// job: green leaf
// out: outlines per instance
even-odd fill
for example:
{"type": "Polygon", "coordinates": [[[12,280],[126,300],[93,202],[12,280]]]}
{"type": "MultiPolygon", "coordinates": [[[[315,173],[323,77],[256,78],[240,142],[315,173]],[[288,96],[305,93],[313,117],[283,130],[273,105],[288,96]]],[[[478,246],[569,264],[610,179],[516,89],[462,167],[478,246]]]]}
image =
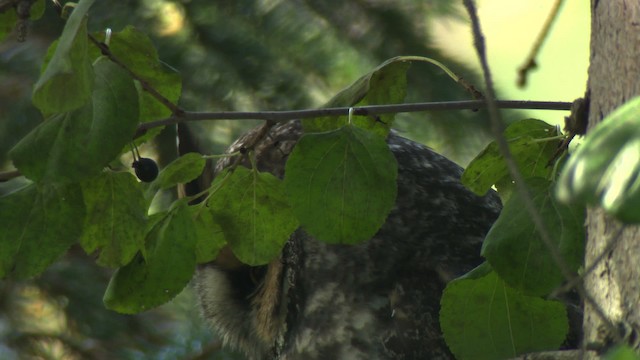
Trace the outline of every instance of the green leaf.
{"type": "MultiPolygon", "coordinates": [[[[559,135],[557,127],[535,119],[524,119],[511,124],[505,129],[504,134],[514,158],[521,172],[524,177],[538,177],[547,178],[551,177],[552,167],[546,166],[559,144],[560,140],[556,139],[539,143],[540,139],[552,138],[559,135]]],[[[467,167],[461,178],[462,183],[476,194],[483,195],[495,184],[500,184],[504,186],[511,183],[511,179],[508,168],[496,142],[492,141],[467,167]]]]}
{"type": "Polygon", "coordinates": [[[86,15],[94,0],[81,0],[67,21],[56,47],[55,52],[34,87],[32,98],[33,103],[44,115],[69,111],[82,107],[91,97],[94,78],[88,50],[87,21],[86,15]]]}
{"type": "Polygon", "coordinates": [[[80,242],[85,251],[90,254],[100,249],[100,254],[97,260],[99,265],[111,267],[118,267],[129,263],[135,254],[144,247],[147,207],[141,188],[133,175],[125,172],[120,173],[106,172],[100,176],[83,182],[81,186],[87,213],[84,222],[84,229],[80,242]]]}
{"type": "Polygon", "coordinates": [[[640,222],[640,157],[640,97],[635,97],[611,113],[599,124],[588,133],[583,144],[572,154],[562,172],[558,182],[557,195],[560,200],[565,203],[573,202],[578,203],[598,204],[606,211],[624,222],[635,223],[640,222]]]}
{"type": "Polygon", "coordinates": [[[12,31],[16,23],[17,19],[17,15],[14,9],[10,9],[0,14],[0,41],[3,41],[12,31]]]}
{"type": "Polygon", "coordinates": [[[628,345],[618,345],[613,348],[606,353],[603,357],[604,360],[640,360],[640,356],[628,345]]]}
{"type": "Polygon", "coordinates": [[[206,203],[190,206],[190,208],[194,222],[194,229],[196,233],[196,260],[199,264],[213,261],[217,257],[219,252],[227,243],[221,226],[215,220],[206,203]]]}
{"type": "MultiPolygon", "coordinates": [[[[546,295],[565,280],[560,270],[556,265],[547,247],[543,242],[528,212],[519,193],[515,192],[505,204],[499,217],[487,235],[483,244],[482,252],[496,272],[511,286],[531,295],[546,295]]],[[[534,203],[558,252],[569,269],[577,271],[582,263],[584,247],[584,209],[579,206],[568,206],[559,204],[552,194],[552,183],[544,179],[536,178],[526,182],[534,203]]]]}
{"type": "Polygon", "coordinates": [[[157,179],[154,181],[160,189],[164,189],[169,188],[181,183],[186,183],[198,177],[204,169],[207,160],[199,153],[192,152],[183,155],[168,164],[158,175],[157,179]]]}
{"type": "MultiPolygon", "coordinates": [[[[177,104],[181,94],[181,76],[177,71],[160,61],[155,47],[147,35],[132,26],[128,26],[121,31],[112,33],[109,43],[109,49],[119,60],[173,104],[177,104]]],[[[137,87],[140,106],[139,113],[139,121],[142,123],[163,118],[171,115],[171,111],[148,92],[143,89],[138,82],[137,87]]],[[[142,137],[136,140],[137,145],[158,134],[162,130],[162,126],[150,130],[142,137]]],[[[94,34],[99,41],[104,41],[104,32],[94,34]]]]}
{"type": "MultiPolygon", "coordinates": [[[[110,51],[132,71],[170,101],[177,105],[181,92],[181,78],[178,72],[160,61],[155,47],[147,35],[131,26],[127,26],[123,31],[113,33],[109,45],[110,51]]],[[[146,91],[139,89],[140,113],[140,122],[145,122],[162,118],[171,115],[171,111],[146,91]]]]}
{"type": "Polygon", "coordinates": [[[92,101],[81,108],[68,113],[58,114],[46,120],[26,136],[11,150],[10,155],[15,165],[24,175],[33,180],[54,182],[83,180],[95,176],[112,160],[119,154],[124,145],[131,141],[137,127],[138,107],[135,87],[126,72],[103,57],[94,65],[96,78],[92,101]]]}
{"type": "Polygon", "coordinates": [[[272,174],[259,172],[241,167],[219,174],[211,187],[219,189],[213,193],[209,201],[209,207],[212,212],[214,221],[219,224],[232,251],[239,260],[250,265],[259,265],[268,263],[279,254],[288,238],[298,228],[298,222],[293,214],[284,194],[282,182],[272,174]]]}
{"type": "MultiPolygon", "coordinates": [[[[361,106],[368,105],[402,103],[406,95],[406,74],[411,62],[404,57],[395,57],[385,62],[372,71],[366,74],[333,97],[323,108],[361,106]]],[[[390,130],[395,114],[384,114],[377,118],[366,116],[353,116],[352,122],[360,127],[372,130],[381,135],[386,136],[390,130]]],[[[303,120],[304,132],[321,132],[335,130],[348,124],[348,116],[339,117],[325,117],[303,120]]]]}
{"type": "Polygon", "coordinates": [[[30,9],[30,20],[33,21],[40,19],[44,14],[45,8],[46,8],[46,4],[45,0],[36,0],[32,5],[30,9]]]}
{"type": "Polygon", "coordinates": [[[506,285],[485,263],[468,275],[449,283],[443,293],[441,302],[440,323],[447,344],[457,359],[490,360],[508,359],[524,353],[557,349],[564,340],[568,331],[568,324],[566,311],[562,303],[524,295],[506,285]]]}
{"type": "Polygon", "coordinates": [[[190,280],[195,270],[196,261],[195,256],[196,235],[193,226],[193,221],[185,202],[180,202],[170,212],[160,219],[148,234],[146,240],[147,246],[145,258],[140,253],[127,265],[118,269],[112,277],[104,296],[104,303],[108,308],[121,313],[132,314],[147,310],[160,305],[170,300],[183,290],[190,280]]]}
{"type": "Polygon", "coordinates": [[[33,184],[0,198],[0,258],[0,278],[11,274],[19,278],[25,278],[37,275],[43,271],[65,252],[71,245],[77,241],[82,229],[82,220],[85,211],[81,194],[77,189],[77,185],[62,186],[56,185],[38,186],[33,184]]]}
{"type": "Polygon", "coordinates": [[[286,165],[284,183],[290,203],[303,228],[312,235],[325,242],[334,243],[354,244],[371,238],[381,227],[395,202],[397,187],[397,163],[383,138],[369,131],[352,126],[347,126],[330,132],[306,134],[299,141],[290,155],[286,165]]]}

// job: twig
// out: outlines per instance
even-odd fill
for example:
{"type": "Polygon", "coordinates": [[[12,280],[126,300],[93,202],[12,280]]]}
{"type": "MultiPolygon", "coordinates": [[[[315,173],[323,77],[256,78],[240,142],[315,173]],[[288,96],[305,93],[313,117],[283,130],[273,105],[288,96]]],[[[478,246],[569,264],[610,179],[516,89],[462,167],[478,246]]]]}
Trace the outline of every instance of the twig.
{"type": "MultiPolygon", "coordinates": [[[[493,82],[486,55],[484,36],[481,29],[474,0],[462,0],[471,19],[474,43],[481,65],[485,80],[488,108],[493,131],[500,151],[504,158],[510,174],[515,184],[516,190],[522,198],[526,210],[529,214],[543,242],[548,249],[554,261],[567,281],[572,281],[575,276],[569,268],[553,243],[547,228],[534,203],[524,180],[511,153],[506,140],[503,135],[504,125],[496,103],[493,82]]],[[[612,335],[619,337],[615,326],[592,297],[587,294],[582,283],[578,281],[576,288],[583,300],[591,305],[596,313],[606,325],[612,335]]]]}
{"type": "MultiPolygon", "coordinates": [[[[339,108],[329,108],[305,110],[240,112],[227,111],[217,112],[196,112],[184,111],[180,114],[174,115],[164,119],[143,123],[138,126],[138,136],[152,128],[189,121],[216,120],[268,120],[279,122],[297,119],[311,118],[329,116],[346,116],[349,112],[349,106],[339,108]]],[[[353,115],[359,115],[364,116],[393,113],[408,113],[412,112],[475,109],[487,107],[486,99],[465,101],[432,102],[363,106],[353,108],[353,115]]],[[[495,102],[498,107],[506,109],[533,109],[556,110],[568,110],[572,107],[570,102],[499,100],[495,102]]]]}
{"type": "Polygon", "coordinates": [[[527,76],[529,72],[537,67],[536,58],[544,42],[548,35],[554,20],[558,17],[559,11],[565,0],[556,0],[553,7],[544,24],[542,30],[538,35],[530,52],[524,63],[518,70],[518,74],[517,85],[522,88],[526,86],[527,82],[527,76]]]}
{"type": "MultiPolygon", "coordinates": [[[[180,110],[181,112],[164,119],[144,123],[139,125],[134,138],[138,138],[151,128],[191,121],[218,120],[248,120],[252,119],[265,120],[273,122],[279,122],[297,119],[331,116],[337,116],[348,115],[350,107],[332,108],[306,110],[239,112],[228,111],[218,112],[191,112],[180,110]]],[[[403,113],[429,111],[460,110],[484,108],[488,105],[486,100],[434,102],[363,106],[353,108],[353,115],[372,115],[390,113],[403,113]]],[[[505,100],[494,100],[496,106],[507,109],[570,110],[572,102],[537,101],[505,100]]],[[[4,172],[0,172],[0,182],[7,181],[22,175],[17,169],[4,172]]]]}
{"type": "Polygon", "coordinates": [[[0,182],[5,182],[14,178],[21,176],[21,173],[17,170],[8,170],[10,171],[0,172],[0,182]]]}
{"type": "Polygon", "coordinates": [[[131,77],[140,82],[142,88],[150,94],[157,100],[170,110],[173,115],[179,115],[183,113],[183,110],[174,104],[161,94],[145,80],[129,68],[111,52],[108,45],[99,41],[93,36],[90,33],[88,36],[91,42],[99,48],[102,54],[107,57],[113,62],[125,70],[131,77]]]}
{"type": "Polygon", "coordinates": [[[471,84],[462,77],[458,75],[451,70],[440,62],[434,59],[426,57],[418,56],[403,56],[402,58],[406,60],[413,61],[420,61],[430,63],[436,66],[446,73],[453,80],[464,88],[467,92],[471,94],[473,98],[479,100],[484,98],[484,95],[471,84]]]}
{"type": "Polygon", "coordinates": [[[553,291],[548,297],[553,298],[558,297],[559,294],[567,292],[572,289],[576,287],[578,283],[580,283],[591,273],[592,273],[604,258],[613,251],[618,244],[622,234],[626,227],[625,225],[619,227],[614,236],[612,236],[605,247],[589,266],[590,267],[586,268],[580,276],[574,278],[566,283],[561,287],[553,291]]]}

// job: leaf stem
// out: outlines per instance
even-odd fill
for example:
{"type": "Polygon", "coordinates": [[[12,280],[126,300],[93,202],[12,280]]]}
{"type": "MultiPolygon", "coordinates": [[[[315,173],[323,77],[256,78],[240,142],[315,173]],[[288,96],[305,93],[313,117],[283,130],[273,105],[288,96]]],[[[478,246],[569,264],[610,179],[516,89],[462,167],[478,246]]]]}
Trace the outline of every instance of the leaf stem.
{"type": "Polygon", "coordinates": [[[434,59],[426,57],[418,56],[403,56],[402,58],[403,60],[416,61],[428,62],[438,67],[442,70],[451,78],[473,96],[474,99],[483,99],[484,95],[471,84],[464,79],[463,77],[459,76],[442,63],[434,59]]]}
{"type": "Polygon", "coordinates": [[[559,140],[563,140],[567,138],[567,135],[563,134],[564,135],[559,135],[551,137],[534,139],[530,142],[535,143],[542,143],[554,141],[559,140]]]}
{"type": "Polygon", "coordinates": [[[236,152],[225,154],[217,154],[203,155],[203,158],[208,159],[217,159],[221,158],[232,157],[236,156],[241,155],[241,152],[240,151],[236,151],[236,152]]]}

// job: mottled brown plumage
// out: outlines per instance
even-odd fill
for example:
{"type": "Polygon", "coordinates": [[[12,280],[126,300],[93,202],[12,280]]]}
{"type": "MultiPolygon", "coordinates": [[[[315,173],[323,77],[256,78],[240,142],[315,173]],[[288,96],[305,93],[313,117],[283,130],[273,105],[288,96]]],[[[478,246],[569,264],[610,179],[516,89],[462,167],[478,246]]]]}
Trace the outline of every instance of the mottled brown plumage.
{"type": "MultiPolygon", "coordinates": [[[[479,198],[460,184],[461,168],[428,148],[392,133],[387,141],[398,162],[398,192],[396,204],[383,226],[372,239],[358,245],[332,245],[317,241],[299,229],[289,240],[279,259],[266,267],[229,266],[228,258],[200,266],[194,283],[199,293],[204,315],[227,344],[245,353],[249,358],[306,359],[452,359],[451,355],[443,341],[438,321],[439,303],[442,291],[447,282],[473,268],[481,262],[479,254],[482,239],[498,215],[501,205],[495,193],[479,198]]],[[[300,123],[293,121],[268,128],[268,134],[254,145],[259,169],[283,177],[285,160],[301,134],[300,123]]],[[[257,132],[253,131],[237,141],[229,151],[253,144],[257,132]]],[[[228,160],[217,165],[219,170],[228,164],[228,160]]]]}

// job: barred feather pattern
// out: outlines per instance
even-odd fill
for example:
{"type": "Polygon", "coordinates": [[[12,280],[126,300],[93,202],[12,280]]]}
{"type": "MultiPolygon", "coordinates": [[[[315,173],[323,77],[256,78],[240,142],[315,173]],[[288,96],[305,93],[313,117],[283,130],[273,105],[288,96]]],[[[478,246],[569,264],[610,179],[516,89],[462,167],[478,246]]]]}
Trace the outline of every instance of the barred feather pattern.
{"type": "MultiPolygon", "coordinates": [[[[398,161],[397,200],[384,225],[372,239],[357,245],[335,245],[319,242],[299,228],[290,238],[275,266],[265,267],[260,281],[252,283],[243,278],[242,269],[228,269],[215,262],[200,266],[194,282],[199,294],[204,316],[227,344],[254,359],[454,359],[443,340],[438,320],[440,298],[447,282],[477,266],[482,261],[479,254],[483,238],[501,211],[500,199],[492,192],[483,197],[473,194],[460,183],[462,168],[428,148],[391,132],[386,141],[398,161]]],[[[287,157],[303,132],[298,120],[271,126],[255,147],[258,168],[282,178],[287,157]]],[[[228,151],[235,151],[253,142],[260,130],[254,130],[239,139],[228,151]]],[[[217,164],[217,172],[228,165],[229,159],[217,164]]]]}

